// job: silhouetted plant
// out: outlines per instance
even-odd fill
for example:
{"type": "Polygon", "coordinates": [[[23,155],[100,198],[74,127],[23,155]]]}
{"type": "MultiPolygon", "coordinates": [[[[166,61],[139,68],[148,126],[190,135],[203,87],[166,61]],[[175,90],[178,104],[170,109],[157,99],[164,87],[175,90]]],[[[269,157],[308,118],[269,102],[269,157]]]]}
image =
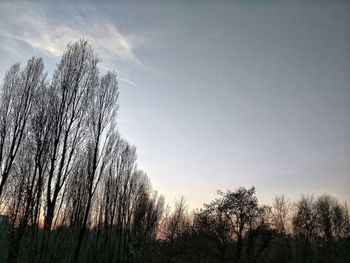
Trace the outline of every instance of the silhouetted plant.
{"type": "Polygon", "coordinates": [[[117,74],[113,72],[99,73],[98,59],[91,45],[84,39],[68,45],[51,79],[47,79],[42,58],[31,58],[23,70],[17,63],[13,65],[6,74],[0,89],[0,235],[0,261],[15,262],[300,262],[350,262],[350,223],[348,206],[341,204],[332,196],[302,197],[294,206],[284,196],[276,197],[272,207],[259,204],[254,187],[218,192],[218,197],[193,214],[189,214],[184,197],[176,202],[173,210],[165,208],[164,198],[153,191],[147,174],[137,168],[136,148],[121,137],[117,130],[118,92],[117,74]]]}

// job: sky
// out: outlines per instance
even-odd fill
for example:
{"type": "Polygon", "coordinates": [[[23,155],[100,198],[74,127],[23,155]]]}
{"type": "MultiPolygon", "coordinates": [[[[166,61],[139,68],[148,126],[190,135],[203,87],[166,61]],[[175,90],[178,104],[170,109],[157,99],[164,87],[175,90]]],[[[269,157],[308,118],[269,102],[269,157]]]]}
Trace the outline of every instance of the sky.
{"type": "Polygon", "coordinates": [[[68,42],[84,38],[90,41],[101,60],[100,65],[101,71],[114,70],[118,73],[120,94],[119,99],[118,127],[122,136],[137,147],[138,167],[146,171],[154,187],[170,204],[183,195],[191,209],[198,208],[215,198],[217,190],[235,189],[241,186],[255,186],[259,201],[270,204],[274,197],[283,193],[292,200],[296,200],[303,194],[330,194],[342,201],[350,201],[350,1],[151,1],[50,1],[12,1],[0,0],[0,79],[14,62],[21,62],[23,66],[31,56],[42,56],[49,74],[53,71],[68,42]]]}

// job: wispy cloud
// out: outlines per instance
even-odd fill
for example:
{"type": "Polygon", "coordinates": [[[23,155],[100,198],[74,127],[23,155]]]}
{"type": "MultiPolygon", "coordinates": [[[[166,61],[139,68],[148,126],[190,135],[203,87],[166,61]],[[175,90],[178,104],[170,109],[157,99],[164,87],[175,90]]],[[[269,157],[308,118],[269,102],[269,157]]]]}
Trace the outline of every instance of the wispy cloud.
{"type": "MultiPolygon", "coordinates": [[[[120,74],[118,74],[118,80],[122,82],[126,83],[134,87],[139,88],[140,86],[140,85],[131,80],[125,76],[120,74]]],[[[105,63],[101,63],[100,65],[100,69],[103,71],[114,71],[114,69],[109,66],[109,65],[105,63]]]]}
{"type": "MultiPolygon", "coordinates": [[[[82,12],[76,10],[70,6],[66,10],[72,13],[70,21],[63,21],[56,17],[52,17],[48,14],[35,3],[15,5],[8,2],[0,3],[2,25],[0,28],[0,37],[10,43],[14,43],[19,41],[28,45],[32,48],[50,57],[60,57],[68,42],[75,41],[80,38],[85,38],[89,40],[101,57],[113,57],[140,65],[142,64],[132,51],[135,45],[130,38],[121,33],[117,26],[107,19],[102,16],[97,19],[93,19],[82,12]]],[[[7,44],[8,49],[13,48],[11,44],[7,44]]]]}
{"type": "Polygon", "coordinates": [[[139,88],[137,87],[141,87],[139,85],[132,81],[126,78],[120,77],[119,76],[119,80],[123,82],[125,82],[133,86],[139,88]]]}

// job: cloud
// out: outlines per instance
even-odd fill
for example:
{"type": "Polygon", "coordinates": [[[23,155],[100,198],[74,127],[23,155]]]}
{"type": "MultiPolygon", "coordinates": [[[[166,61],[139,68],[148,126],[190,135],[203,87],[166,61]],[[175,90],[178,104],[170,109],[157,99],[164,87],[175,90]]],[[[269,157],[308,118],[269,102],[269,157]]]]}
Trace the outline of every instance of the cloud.
{"type": "Polygon", "coordinates": [[[68,13],[69,20],[64,20],[64,17],[60,17],[48,12],[35,3],[30,3],[12,4],[8,2],[4,2],[0,4],[1,27],[0,28],[1,46],[13,51],[13,45],[19,45],[15,42],[20,42],[29,46],[33,49],[50,57],[59,57],[63,52],[68,42],[76,41],[80,38],[85,38],[93,45],[99,56],[108,60],[112,57],[121,60],[130,62],[139,65],[143,65],[132,51],[135,46],[131,37],[129,38],[120,32],[117,26],[111,21],[99,14],[98,19],[94,19],[85,12],[75,9],[68,5],[67,10],[62,10],[68,13]],[[8,43],[5,46],[4,42],[8,43]]]}
{"type": "MultiPolygon", "coordinates": [[[[118,80],[122,82],[126,83],[137,88],[141,87],[140,86],[140,85],[131,80],[123,75],[121,77],[121,74],[118,74],[118,80]]],[[[110,66],[104,63],[101,63],[100,65],[100,69],[103,71],[101,72],[114,71],[111,67],[108,67],[110,66]]]]}
{"type": "Polygon", "coordinates": [[[133,86],[139,88],[137,87],[141,87],[139,85],[132,81],[126,78],[119,77],[118,79],[123,82],[125,82],[133,86]]]}

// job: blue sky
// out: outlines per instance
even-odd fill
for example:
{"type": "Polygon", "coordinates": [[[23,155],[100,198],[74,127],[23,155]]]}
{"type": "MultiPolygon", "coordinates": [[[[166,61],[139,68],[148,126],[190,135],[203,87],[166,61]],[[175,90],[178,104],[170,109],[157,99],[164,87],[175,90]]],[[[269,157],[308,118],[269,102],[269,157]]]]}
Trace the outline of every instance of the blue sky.
{"type": "Polygon", "coordinates": [[[342,200],[350,200],[350,3],[346,1],[282,1],[117,1],[79,1],[58,3],[45,1],[0,1],[0,78],[15,61],[24,63],[33,55],[43,57],[49,73],[53,70],[68,42],[84,37],[90,41],[101,59],[101,71],[112,69],[118,71],[120,92],[119,129],[124,137],[137,147],[139,167],[147,172],[154,187],[171,203],[183,194],[192,209],[214,198],[216,191],[254,185],[262,202],[270,202],[274,196],[283,193],[295,200],[303,193],[315,194],[328,193],[342,200]]]}

